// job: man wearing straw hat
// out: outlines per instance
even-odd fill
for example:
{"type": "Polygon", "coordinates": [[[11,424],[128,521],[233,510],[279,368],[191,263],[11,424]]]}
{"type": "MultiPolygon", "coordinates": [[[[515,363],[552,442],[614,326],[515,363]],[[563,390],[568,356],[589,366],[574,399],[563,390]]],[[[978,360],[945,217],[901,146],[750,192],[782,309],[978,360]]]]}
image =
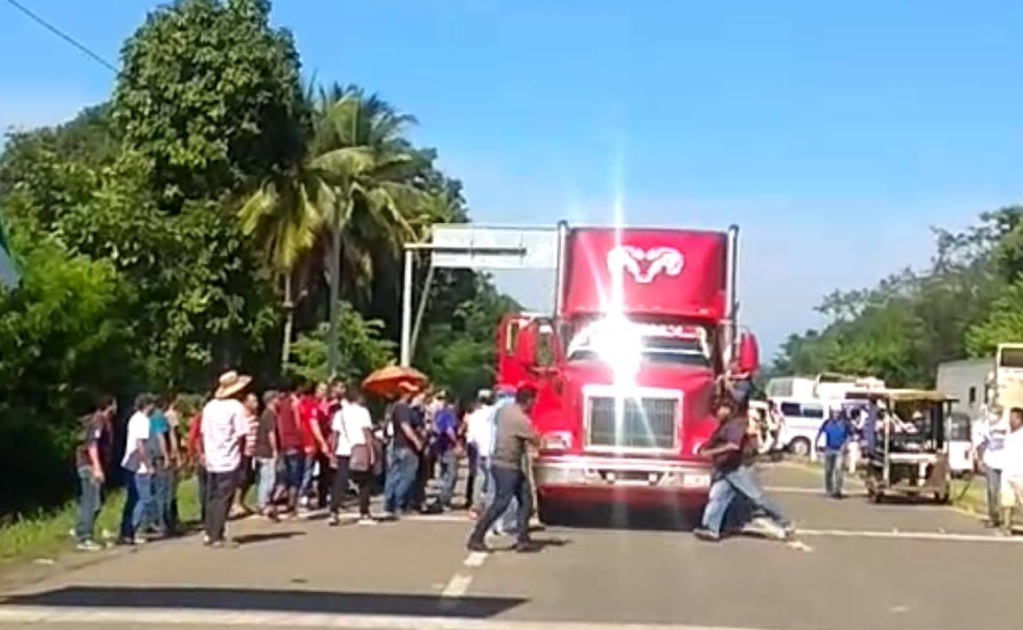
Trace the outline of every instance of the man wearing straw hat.
{"type": "Polygon", "coordinates": [[[239,468],[242,460],[241,446],[249,431],[246,409],[239,399],[251,382],[251,377],[230,370],[221,375],[213,398],[204,407],[202,413],[202,436],[209,490],[205,522],[205,544],[216,547],[223,546],[225,541],[225,528],[234,492],[239,480],[239,468]]]}

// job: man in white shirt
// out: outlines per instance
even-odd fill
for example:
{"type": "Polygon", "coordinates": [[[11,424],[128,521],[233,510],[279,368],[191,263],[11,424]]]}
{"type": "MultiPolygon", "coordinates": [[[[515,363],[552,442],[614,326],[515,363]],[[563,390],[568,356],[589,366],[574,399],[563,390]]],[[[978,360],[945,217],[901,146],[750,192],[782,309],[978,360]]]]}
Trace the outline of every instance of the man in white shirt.
{"type": "Polygon", "coordinates": [[[471,471],[473,475],[473,491],[471,499],[471,513],[475,519],[485,510],[485,499],[487,495],[489,483],[489,459],[493,444],[493,425],[492,421],[493,407],[493,393],[488,390],[483,390],[477,394],[477,406],[466,418],[466,440],[470,453],[470,465],[475,464],[475,470],[471,471]]]}
{"type": "Polygon", "coordinates": [[[331,440],[335,471],[330,504],[330,525],[335,526],[339,524],[339,514],[344,498],[348,491],[348,480],[353,481],[358,489],[360,524],[375,524],[370,512],[370,500],[377,467],[377,459],[380,455],[375,447],[375,440],[370,412],[363,404],[363,399],[357,387],[349,386],[340,409],[334,415],[331,426],[331,440]]]}
{"type": "Polygon", "coordinates": [[[1005,437],[1001,454],[1002,464],[1000,495],[1002,511],[1000,520],[1002,533],[1011,535],[1013,508],[1023,506],[1023,408],[1014,407],[1010,410],[1008,422],[1009,430],[1005,437]]]}
{"type": "Polygon", "coordinates": [[[251,382],[251,377],[229,371],[221,375],[213,398],[202,409],[202,435],[205,466],[208,476],[208,491],[205,525],[205,545],[221,548],[225,542],[225,530],[232,499],[241,475],[239,468],[242,460],[241,446],[249,431],[248,413],[240,398],[251,382]]]}
{"type": "Polygon", "coordinates": [[[978,449],[978,455],[981,460],[986,479],[988,517],[988,525],[992,527],[999,527],[1003,508],[1001,498],[1003,456],[1004,442],[1009,432],[1009,424],[1007,420],[1002,419],[1002,409],[993,406],[988,413],[987,424],[984,428],[978,449]]]}
{"type": "Polygon", "coordinates": [[[142,535],[154,521],[156,507],[153,485],[154,466],[149,457],[150,417],[155,405],[155,398],[149,394],[140,394],[136,399],[134,406],[135,410],[127,425],[124,455],[120,465],[130,476],[126,485],[127,495],[122,514],[120,533],[121,543],[130,545],[143,544],[145,540],[142,535]]]}

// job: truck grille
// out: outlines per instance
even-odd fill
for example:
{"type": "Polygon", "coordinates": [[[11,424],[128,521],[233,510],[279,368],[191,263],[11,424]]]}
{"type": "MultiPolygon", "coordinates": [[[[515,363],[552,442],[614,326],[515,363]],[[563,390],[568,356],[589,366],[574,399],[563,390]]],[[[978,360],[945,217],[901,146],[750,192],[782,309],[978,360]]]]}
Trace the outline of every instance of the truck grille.
{"type": "Polygon", "coordinates": [[[628,398],[616,398],[612,396],[589,396],[586,408],[588,419],[586,431],[586,446],[595,449],[647,450],[675,450],[677,446],[679,413],[679,400],[675,398],[654,397],[628,398]]]}

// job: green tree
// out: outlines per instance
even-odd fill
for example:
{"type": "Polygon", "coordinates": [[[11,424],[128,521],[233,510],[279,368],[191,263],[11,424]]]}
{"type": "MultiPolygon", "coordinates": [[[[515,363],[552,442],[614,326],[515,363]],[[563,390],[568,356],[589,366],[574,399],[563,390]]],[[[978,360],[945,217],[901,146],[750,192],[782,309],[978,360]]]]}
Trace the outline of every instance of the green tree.
{"type": "Polygon", "coordinates": [[[833,293],[825,298],[819,310],[827,319],[827,324],[819,330],[791,336],[783,345],[773,369],[775,373],[838,371],[871,374],[885,378],[892,385],[930,386],[940,362],[989,352],[994,344],[1015,334],[1023,339],[1023,328],[1014,329],[1018,290],[1013,290],[1013,281],[1023,269],[1023,226],[1021,209],[1009,208],[981,215],[979,223],[959,233],[936,229],[936,250],[930,267],[922,271],[902,270],[869,289],[833,293]]]}
{"type": "Polygon", "coordinates": [[[290,31],[270,28],[270,2],[266,0],[180,0],[154,11],[122,48],[122,66],[112,100],[113,119],[124,135],[124,143],[149,160],[154,186],[163,206],[176,211],[185,199],[214,199],[239,190],[249,178],[261,178],[277,170],[286,170],[301,149],[303,116],[299,58],[290,31]]]}
{"type": "MultiPolygon", "coordinates": [[[[396,343],[382,338],[383,324],[378,320],[365,320],[348,302],[342,302],[338,309],[338,321],[342,340],[337,349],[340,359],[335,375],[347,381],[363,378],[372,371],[393,362],[396,343]]],[[[322,324],[309,333],[301,335],[294,345],[294,350],[286,367],[286,373],[307,382],[324,382],[332,375],[329,363],[329,332],[326,324],[322,324]]]]}
{"type": "Polygon", "coordinates": [[[125,308],[127,289],[111,264],[69,254],[53,240],[40,240],[12,229],[12,246],[23,254],[24,272],[21,285],[16,291],[0,291],[0,476],[29,482],[7,484],[0,500],[0,513],[43,506],[62,498],[71,472],[67,462],[70,449],[79,430],[78,416],[88,410],[96,394],[121,392],[132,379],[126,348],[130,345],[125,308]]]}

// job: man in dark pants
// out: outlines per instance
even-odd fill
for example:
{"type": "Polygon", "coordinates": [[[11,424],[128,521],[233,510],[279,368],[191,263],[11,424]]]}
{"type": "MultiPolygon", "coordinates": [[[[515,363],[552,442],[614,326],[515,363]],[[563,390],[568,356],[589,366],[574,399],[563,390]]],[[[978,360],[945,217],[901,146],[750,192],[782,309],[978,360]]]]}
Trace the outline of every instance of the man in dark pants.
{"type": "Polygon", "coordinates": [[[225,528],[234,494],[239,480],[238,470],[242,460],[241,446],[249,434],[248,412],[239,399],[251,381],[250,377],[231,371],[222,375],[213,399],[203,407],[203,446],[208,474],[209,494],[205,524],[205,544],[216,547],[223,546],[225,542],[225,528]]]}
{"type": "Polygon", "coordinates": [[[524,467],[528,445],[538,446],[540,440],[533,428],[528,415],[532,409],[537,393],[536,387],[526,384],[516,391],[514,403],[506,405],[497,411],[495,419],[494,451],[491,456],[491,477],[494,484],[494,498],[482,516],[475,524],[467,545],[469,551],[488,551],[485,541],[486,534],[506,510],[514,497],[518,501],[516,539],[515,549],[521,552],[532,551],[533,547],[529,538],[529,521],[532,511],[532,493],[524,467]]]}

